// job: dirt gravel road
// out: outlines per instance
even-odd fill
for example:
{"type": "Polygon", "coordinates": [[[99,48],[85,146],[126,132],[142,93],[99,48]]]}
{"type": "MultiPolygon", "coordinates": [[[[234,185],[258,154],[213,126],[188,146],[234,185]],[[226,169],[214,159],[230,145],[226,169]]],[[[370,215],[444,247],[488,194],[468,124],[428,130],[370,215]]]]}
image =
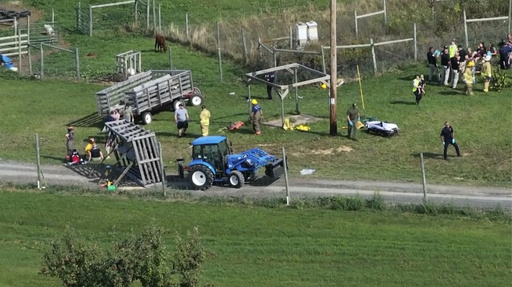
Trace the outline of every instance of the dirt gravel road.
{"type": "MultiPolygon", "coordinates": [[[[289,178],[289,193],[291,202],[295,198],[313,197],[334,195],[371,197],[376,191],[387,201],[395,203],[420,203],[423,199],[423,189],[420,183],[408,183],[365,181],[323,180],[311,179],[306,176],[289,178]]],[[[441,203],[449,203],[459,206],[471,206],[483,208],[494,208],[498,205],[512,212],[512,189],[508,188],[428,185],[427,190],[427,199],[432,202],[441,203]]],[[[191,189],[186,180],[181,179],[174,175],[167,175],[167,189],[179,190],[192,192],[198,195],[217,196],[271,198],[286,197],[285,180],[282,178],[274,182],[269,182],[268,178],[262,178],[239,189],[220,186],[215,186],[206,191],[196,191],[191,189]]],[[[97,182],[97,174],[87,176],[94,166],[84,165],[71,167],[51,165],[42,165],[41,169],[48,185],[77,185],[89,188],[99,188],[97,182]]],[[[37,170],[35,165],[2,160],[0,158],[0,181],[22,184],[37,184],[37,170]]]]}

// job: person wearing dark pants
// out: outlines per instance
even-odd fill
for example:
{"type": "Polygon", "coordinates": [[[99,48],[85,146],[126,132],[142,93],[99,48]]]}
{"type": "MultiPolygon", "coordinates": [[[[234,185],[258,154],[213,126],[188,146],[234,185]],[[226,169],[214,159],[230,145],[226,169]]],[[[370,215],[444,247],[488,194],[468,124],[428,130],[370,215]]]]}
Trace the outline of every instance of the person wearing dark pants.
{"type": "MultiPolygon", "coordinates": [[[[275,83],[275,79],[276,77],[275,72],[272,72],[265,74],[265,80],[270,83],[275,83]]],[[[271,85],[267,85],[267,91],[268,99],[272,99],[272,90],[273,86],[271,85]]]]}
{"type": "Polygon", "coordinates": [[[420,102],[423,94],[421,84],[422,83],[420,75],[416,74],[415,79],[413,81],[413,88],[412,90],[415,97],[416,105],[419,105],[420,102]]]}
{"type": "Polygon", "coordinates": [[[347,111],[348,131],[348,137],[356,141],[357,124],[360,119],[359,111],[358,111],[356,103],[353,103],[351,108],[347,111]]]}
{"type": "Polygon", "coordinates": [[[460,158],[461,154],[459,148],[455,140],[454,133],[454,131],[449,122],[445,122],[445,125],[440,134],[442,143],[443,143],[444,149],[443,155],[445,160],[447,160],[447,151],[448,147],[450,144],[454,146],[457,154],[460,158]]]}
{"type": "Polygon", "coordinates": [[[179,107],[175,112],[175,122],[177,126],[178,132],[178,137],[186,136],[186,132],[188,127],[189,115],[187,111],[184,107],[183,103],[179,103],[179,107]]]}

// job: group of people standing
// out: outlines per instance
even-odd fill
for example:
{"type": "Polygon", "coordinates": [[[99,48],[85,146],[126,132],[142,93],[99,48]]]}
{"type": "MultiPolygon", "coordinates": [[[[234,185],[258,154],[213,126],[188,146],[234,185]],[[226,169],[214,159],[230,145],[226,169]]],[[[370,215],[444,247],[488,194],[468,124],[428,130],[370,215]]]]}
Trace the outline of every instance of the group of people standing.
{"type": "MultiPolygon", "coordinates": [[[[185,136],[188,128],[188,123],[190,119],[188,112],[183,103],[179,103],[179,108],[175,112],[174,119],[177,127],[178,133],[178,138],[185,136]]],[[[211,113],[210,112],[205,105],[202,105],[202,110],[199,116],[200,121],[201,133],[202,136],[208,136],[209,132],[209,129],[211,113]]]]}
{"type": "Polygon", "coordinates": [[[443,51],[435,50],[430,46],[427,56],[429,67],[429,81],[433,82],[436,77],[438,83],[456,89],[459,81],[460,74],[462,73],[462,79],[465,84],[465,91],[466,95],[473,95],[473,86],[476,82],[475,74],[478,66],[484,81],[483,92],[488,92],[492,76],[492,68],[491,63],[492,57],[497,55],[497,51],[491,43],[490,49],[485,46],[484,42],[480,42],[476,51],[472,51],[469,47],[466,51],[461,45],[457,45],[453,39],[449,46],[444,46],[443,51]],[[440,71],[436,61],[440,58],[440,71]]]}

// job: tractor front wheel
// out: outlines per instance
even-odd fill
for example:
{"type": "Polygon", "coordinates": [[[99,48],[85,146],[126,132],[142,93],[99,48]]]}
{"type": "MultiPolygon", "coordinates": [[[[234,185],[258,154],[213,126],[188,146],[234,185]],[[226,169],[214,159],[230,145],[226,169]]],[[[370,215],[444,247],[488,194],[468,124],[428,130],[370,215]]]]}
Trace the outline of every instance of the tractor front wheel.
{"type": "Polygon", "coordinates": [[[230,186],[236,188],[240,188],[244,185],[245,181],[243,174],[237,170],[233,170],[235,171],[231,171],[229,175],[229,182],[230,186]]]}
{"type": "Polygon", "coordinates": [[[194,188],[202,190],[206,190],[210,188],[211,187],[213,183],[214,177],[213,173],[208,167],[200,165],[197,165],[192,167],[189,176],[190,181],[194,187],[194,188]]]}

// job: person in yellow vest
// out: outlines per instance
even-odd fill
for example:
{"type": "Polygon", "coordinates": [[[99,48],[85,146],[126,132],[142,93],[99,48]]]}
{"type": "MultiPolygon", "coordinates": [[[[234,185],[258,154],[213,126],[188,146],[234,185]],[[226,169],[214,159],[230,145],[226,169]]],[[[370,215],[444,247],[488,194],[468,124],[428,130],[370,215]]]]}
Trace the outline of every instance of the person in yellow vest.
{"type": "Polygon", "coordinates": [[[453,58],[455,55],[458,49],[458,48],[455,42],[455,40],[456,39],[452,40],[450,45],[449,48],[449,54],[450,58],[453,58]]]}
{"type": "Polygon", "coordinates": [[[420,75],[416,74],[415,79],[413,81],[413,88],[412,90],[415,97],[416,103],[416,105],[419,105],[420,102],[423,94],[422,95],[421,84],[421,80],[420,75]]]}
{"type": "Polygon", "coordinates": [[[473,93],[472,89],[474,77],[473,78],[473,73],[474,61],[472,60],[470,60],[467,65],[467,67],[463,75],[463,78],[466,85],[466,95],[473,95],[473,93]]]}
{"type": "Polygon", "coordinates": [[[481,73],[484,78],[484,87],[483,91],[486,92],[490,91],[489,90],[489,87],[492,75],[492,68],[490,63],[491,57],[492,56],[488,55],[484,57],[484,62],[482,66],[482,70],[481,73]]]}
{"type": "Polygon", "coordinates": [[[208,136],[209,132],[209,126],[211,114],[210,113],[205,105],[203,105],[202,108],[202,110],[200,114],[200,123],[202,136],[208,136]]]}

